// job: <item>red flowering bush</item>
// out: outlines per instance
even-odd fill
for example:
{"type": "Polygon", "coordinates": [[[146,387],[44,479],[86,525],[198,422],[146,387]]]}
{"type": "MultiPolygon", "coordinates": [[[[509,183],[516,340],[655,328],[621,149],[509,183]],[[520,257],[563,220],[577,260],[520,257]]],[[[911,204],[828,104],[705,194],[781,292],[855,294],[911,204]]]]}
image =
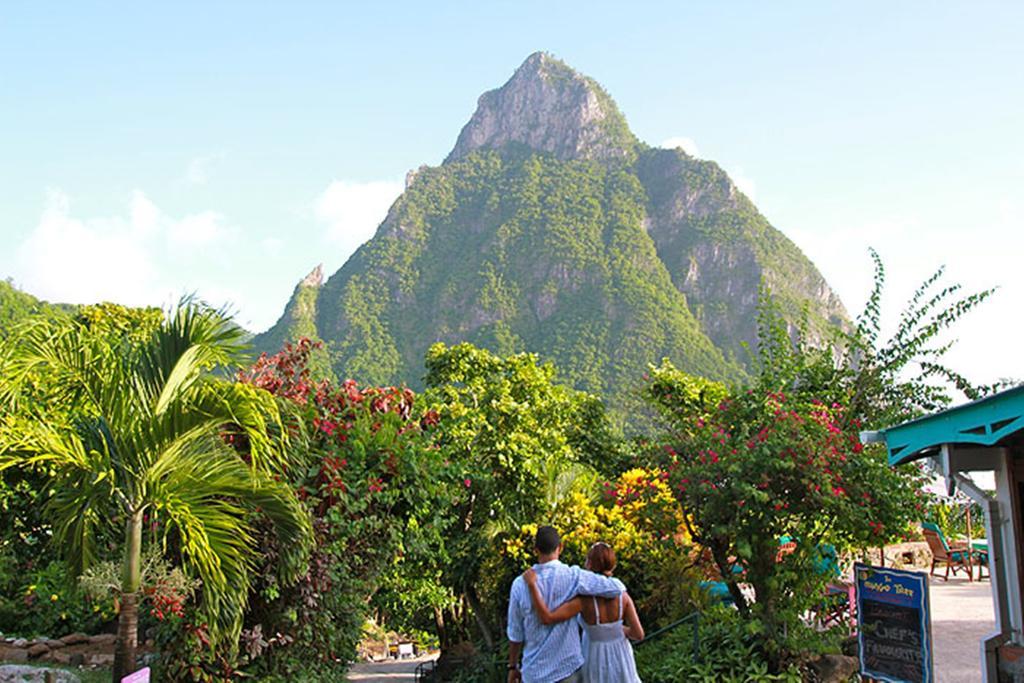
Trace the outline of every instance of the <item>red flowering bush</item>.
{"type": "Polygon", "coordinates": [[[313,517],[317,541],[305,576],[292,588],[277,584],[272,569],[280,554],[267,534],[257,596],[245,625],[249,631],[276,635],[255,640],[247,650],[250,672],[261,675],[321,671],[329,677],[353,658],[367,606],[379,576],[414,538],[422,517],[430,517],[436,492],[433,485],[444,466],[438,453],[429,447],[423,433],[438,424],[436,412],[415,413],[415,393],[404,387],[360,387],[352,379],[337,385],[325,381],[311,382],[309,370],[310,355],[320,345],[305,339],[273,356],[264,355],[238,379],[279,396],[285,419],[289,480],[313,517]]]}

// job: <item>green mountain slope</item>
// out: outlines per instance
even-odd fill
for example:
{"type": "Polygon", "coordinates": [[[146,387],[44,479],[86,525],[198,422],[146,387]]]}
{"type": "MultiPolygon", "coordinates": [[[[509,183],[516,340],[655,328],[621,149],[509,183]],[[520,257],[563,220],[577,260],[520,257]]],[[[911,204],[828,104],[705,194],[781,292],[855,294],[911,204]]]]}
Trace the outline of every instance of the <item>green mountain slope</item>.
{"type": "Polygon", "coordinates": [[[540,52],[528,58],[505,85],[484,95],[444,164],[415,172],[375,235],[321,286],[307,278],[297,289],[280,322],[256,339],[257,346],[272,351],[287,339],[303,335],[325,340],[334,373],[370,383],[419,382],[424,354],[431,343],[469,341],[502,353],[531,350],[556,363],[567,382],[605,396],[622,411],[648,363],[667,357],[683,369],[713,378],[734,379],[744,375],[742,344],[754,339],[758,285],[764,279],[795,314],[805,303],[816,322],[846,319],[842,307],[815,268],[791,242],[771,226],[715,163],[690,158],[680,150],[653,149],[636,140],[611,98],[594,81],[540,52]]]}
{"type": "Polygon", "coordinates": [[[6,337],[8,331],[12,326],[29,317],[36,315],[42,315],[50,317],[63,315],[74,309],[70,306],[50,304],[20,290],[15,287],[8,281],[0,280],[0,339],[6,337]]]}

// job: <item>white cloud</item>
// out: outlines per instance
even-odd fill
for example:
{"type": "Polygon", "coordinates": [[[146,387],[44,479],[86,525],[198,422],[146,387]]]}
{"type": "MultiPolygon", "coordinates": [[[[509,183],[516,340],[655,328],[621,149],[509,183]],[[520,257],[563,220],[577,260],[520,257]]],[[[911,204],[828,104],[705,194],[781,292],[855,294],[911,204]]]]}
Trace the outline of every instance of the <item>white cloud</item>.
{"type": "Polygon", "coordinates": [[[167,237],[170,242],[178,246],[191,247],[205,246],[215,242],[225,236],[227,232],[222,214],[212,211],[204,211],[197,214],[186,216],[179,221],[169,223],[167,237]]]}
{"type": "Polygon", "coordinates": [[[117,300],[132,304],[146,303],[147,295],[152,289],[153,263],[141,237],[151,218],[147,205],[136,195],[130,203],[127,220],[121,217],[84,220],[71,216],[69,197],[55,189],[49,193],[47,204],[36,227],[18,248],[16,278],[27,291],[47,299],[77,303],[102,300],[117,300]]]}
{"type": "MultiPolygon", "coordinates": [[[[209,260],[215,251],[196,247],[224,246],[231,231],[225,227],[223,217],[216,212],[206,211],[175,219],[162,212],[143,192],[135,190],[127,203],[124,214],[105,217],[81,218],[72,214],[69,196],[58,190],[52,190],[37,225],[17,247],[14,277],[26,291],[46,299],[72,303],[87,303],[107,300],[130,305],[163,305],[196,288],[201,282],[186,282],[192,262],[209,260]]],[[[199,291],[214,303],[213,291],[199,291]]]]}
{"type": "Polygon", "coordinates": [[[140,234],[154,234],[158,228],[158,224],[160,217],[159,209],[141,191],[136,190],[133,194],[130,205],[129,215],[132,228],[140,234]]]}
{"type": "Polygon", "coordinates": [[[696,157],[701,157],[700,151],[696,143],[693,139],[688,137],[677,136],[671,137],[663,141],[660,146],[663,148],[670,149],[680,148],[689,155],[696,157]]]}
{"type": "Polygon", "coordinates": [[[314,216],[326,226],[327,241],[343,247],[345,259],[363,243],[372,237],[376,229],[386,216],[390,206],[403,190],[403,183],[394,181],[374,181],[362,183],[342,180],[332,182],[316,200],[314,206],[314,216]]]}

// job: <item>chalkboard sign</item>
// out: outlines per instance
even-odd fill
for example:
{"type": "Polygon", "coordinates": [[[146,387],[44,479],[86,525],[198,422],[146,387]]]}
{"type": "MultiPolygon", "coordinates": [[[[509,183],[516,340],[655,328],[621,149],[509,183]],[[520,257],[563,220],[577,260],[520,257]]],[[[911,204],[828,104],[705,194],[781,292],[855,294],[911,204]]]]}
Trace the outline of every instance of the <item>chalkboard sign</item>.
{"type": "Polygon", "coordinates": [[[860,671],[863,676],[891,683],[934,683],[927,575],[922,573],[874,567],[857,563],[854,568],[857,598],[858,632],[860,671]]]}

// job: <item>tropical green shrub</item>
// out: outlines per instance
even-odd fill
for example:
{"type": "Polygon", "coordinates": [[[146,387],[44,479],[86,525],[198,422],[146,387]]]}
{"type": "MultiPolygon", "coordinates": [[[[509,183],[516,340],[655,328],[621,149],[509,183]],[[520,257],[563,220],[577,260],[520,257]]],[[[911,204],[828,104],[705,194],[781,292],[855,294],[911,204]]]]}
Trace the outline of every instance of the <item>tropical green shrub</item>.
{"type": "Polygon", "coordinates": [[[878,503],[885,496],[914,508],[916,489],[888,466],[884,458],[865,456],[854,422],[843,420],[843,406],[759,388],[728,391],[699,391],[696,403],[664,392],[665,378],[680,380],[672,368],[655,369],[650,395],[672,420],[672,441],[658,454],[695,543],[708,549],[736,604],[758,634],[775,672],[805,644],[798,642],[807,630],[800,617],[819,602],[832,575],[820,569],[819,547],[828,544],[845,548],[878,545],[886,532],[885,508],[878,503]],[[797,551],[782,558],[777,557],[782,538],[797,540],[797,551]],[[740,592],[739,582],[751,584],[756,598],[753,602],[740,592]],[[737,562],[745,569],[741,578],[732,571],[737,562]]]}
{"type": "Polygon", "coordinates": [[[957,298],[958,286],[940,287],[941,269],[918,289],[902,314],[895,334],[886,341],[880,341],[880,302],[885,270],[875,254],[875,286],[854,330],[836,332],[834,339],[811,340],[805,323],[793,330],[766,291],[759,317],[758,373],[749,387],[729,387],[679,372],[667,360],[647,377],[646,396],[665,424],[664,449],[651,459],[669,473],[672,488],[686,515],[693,540],[709,551],[749,628],[758,634],[771,670],[779,671],[803,650],[820,646],[801,618],[821,600],[823,584],[830,578],[820,550],[825,543],[844,549],[860,549],[902,539],[923,516],[928,498],[922,491],[927,478],[918,465],[890,468],[883,447],[862,447],[858,432],[868,427],[879,428],[948,404],[951,385],[972,398],[980,392],[941,362],[950,345],[941,343],[938,336],[989,295],[988,291],[957,298]],[[755,601],[748,600],[738,588],[737,565],[743,569],[742,580],[754,587],[755,601]],[[779,557],[778,546],[782,540],[797,540],[797,552],[779,557]]]}
{"type": "Polygon", "coordinates": [[[429,528],[421,523],[417,526],[422,544],[408,553],[392,568],[391,589],[412,588],[432,601],[423,607],[432,612],[442,649],[471,637],[479,637],[487,651],[493,651],[502,636],[510,573],[503,570],[495,573],[489,569],[501,564],[503,544],[517,537],[521,525],[549,518],[565,495],[595,476],[581,464],[590,456],[585,450],[599,447],[584,435],[604,433],[596,425],[605,418],[595,398],[555,383],[553,366],[540,364],[534,355],[524,354],[502,357],[464,343],[451,347],[436,343],[427,355],[427,391],[424,404],[440,423],[429,443],[441,460],[422,483],[437,486],[430,503],[436,515],[429,528]],[[441,590],[423,590],[421,579],[436,580],[441,590]]]}
{"type": "Polygon", "coordinates": [[[95,633],[117,618],[112,597],[98,598],[89,597],[76,583],[75,577],[70,576],[66,564],[55,560],[27,573],[12,570],[15,564],[11,555],[0,555],[0,632],[23,637],[45,636],[55,638],[75,632],[95,633]]]}
{"type": "Polygon", "coordinates": [[[702,613],[698,626],[699,646],[694,650],[692,623],[686,623],[653,640],[635,647],[635,651],[638,673],[645,683],[678,683],[682,681],[697,681],[709,683],[761,683],[778,682],[797,683],[805,679],[800,669],[795,663],[773,674],[758,637],[734,610],[723,608],[715,608],[702,613]]]}
{"type": "Polygon", "coordinates": [[[966,512],[970,510],[972,523],[970,531],[972,538],[977,539],[985,538],[986,533],[984,512],[979,504],[971,501],[945,498],[938,498],[928,506],[926,514],[921,521],[926,521],[934,523],[939,527],[947,539],[964,538],[968,535],[966,512]]]}

